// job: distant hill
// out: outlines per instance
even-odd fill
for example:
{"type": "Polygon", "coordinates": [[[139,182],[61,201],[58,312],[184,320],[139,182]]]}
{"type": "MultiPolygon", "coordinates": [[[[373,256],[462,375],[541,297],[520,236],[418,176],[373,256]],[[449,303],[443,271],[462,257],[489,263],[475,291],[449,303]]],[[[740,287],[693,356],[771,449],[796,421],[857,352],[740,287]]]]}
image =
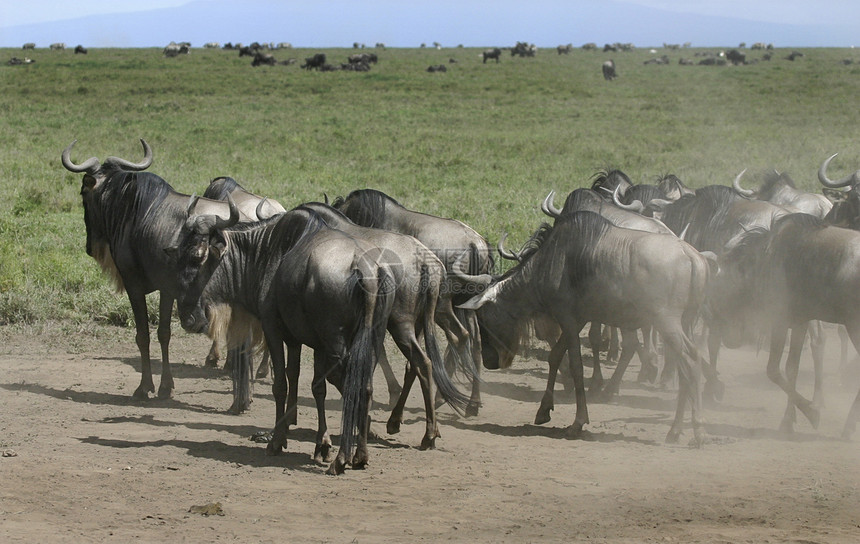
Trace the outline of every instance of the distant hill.
{"type": "Polygon", "coordinates": [[[305,6],[271,0],[244,3],[233,0],[198,0],[176,8],[145,10],[131,14],[107,14],[46,23],[0,28],[0,47],[19,47],[26,42],[35,42],[39,48],[55,42],[92,47],[161,47],[172,41],[190,41],[195,48],[207,42],[290,42],[297,47],[349,47],[356,41],[371,46],[379,41],[395,47],[417,47],[421,43],[439,42],[444,46],[508,46],[524,40],[545,48],[568,43],[578,46],[588,42],[603,43],[624,42],[641,47],[690,42],[697,47],[734,47],[741,43],[768,42],[780,47],[852,46],[856,36],[856,29],[836,22],[832,25],[793,25],[755,22],[736,18],[673,13],[616,0],[544,6],[539,2],[525,3],[520,0],[499,0],[495,2],[463,2],[459,0],[440,0],[431,6],[391,0],[374,1],[370,10],[366,4],[341,0],[310,2],[305,6]]]}

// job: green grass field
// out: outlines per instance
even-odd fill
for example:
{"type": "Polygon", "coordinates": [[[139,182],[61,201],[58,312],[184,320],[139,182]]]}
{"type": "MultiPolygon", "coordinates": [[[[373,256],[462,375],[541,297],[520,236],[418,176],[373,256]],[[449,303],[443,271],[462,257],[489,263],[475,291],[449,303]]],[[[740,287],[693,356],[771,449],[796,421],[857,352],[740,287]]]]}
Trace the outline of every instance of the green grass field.
{"type": "MultiPolygon", "coordinates": [[[[131,314],[124,296],[114,294],[85,249],[85,231],[79,194],[81,178],[60,165],[60,152],[76,138],[73,160],[114,155],[138,161],[143,137],[155,151],[151,170],[183,193],[203,192],[211,178],[229,174],[253,192],[277,199],[287,207],[369,186],[383,190],[411,209],[464,220],[494,242],[507,231],[514,246],[544,219],[538,205],[551,188],[561,195],[587,184],[599,168],[622,168],[635,182],[650,183],[663,173],[675,173],[688,185],[727,184],[745,167],[752,173],[745,184],[754,185],[755,174],[773,168],[789,173],[801,187],[818,192],[816,169],[829,154],[839,152],[831,173],[834,177],[860,168],[856,131],[860,123],[860,64],[842,64],[844,58],[860,63],[860,53],[850,49],[804,49],[805,56],[793,62],[784,59],[791,50],[775,49],[772,60],[744,66],[681,66],[677,60],[703,50],[668,51],[670,65],[643,65],[653,55],[645,48],[620,54],[576,50],[565,56],[544,48],[533,58],[511,57],[505,50],[500,63],[481,63],[479,48],[373,50],[380,60],[369,72],[309,72],[298,67],[305,57],[324,51],[332,64],[344,62],[353,49],[299,49],[274,51],[277,60],[298,59],[297,65],[255,68],[235,51],[195,49],[188,55],[164,59],[160,49],[90,49],[88,56],[41,49],[25,54],[37,61],[29,66],[6,66],[5,60],[25,53],[17,49],[0,49],[0,294],[0,324],[54,321],[80,326],[94,321],[127,325],[131,314]],[[599,66],[609,57],[616,61],[620,78],[604,82],[599,66]],[[446,73],[426,73],[430,64],[447,64],[446,73]]],[[[749,59],[761,58],[762,51],[746,51],[749,59]]]]}

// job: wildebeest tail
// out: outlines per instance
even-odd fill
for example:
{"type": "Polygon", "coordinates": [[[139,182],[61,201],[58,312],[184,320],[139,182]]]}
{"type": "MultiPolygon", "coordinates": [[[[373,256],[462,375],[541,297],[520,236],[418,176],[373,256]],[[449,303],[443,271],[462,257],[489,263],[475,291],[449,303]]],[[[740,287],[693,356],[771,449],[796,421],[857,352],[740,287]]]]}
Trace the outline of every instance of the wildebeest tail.
{"type": "Polygon", "coordinates": [[[375,276],[366,270],[354,269],[350,281],[350,299],[358,304],[358,327],[348,349],[343,389],[343,404],[341,441],[340,450],[344,453],[347,460],[351,459],[355,441],[355,432],[362,418],[366,418],[369,409],[371,381],[376,362],[377,350],[384,338],[388,317],[394,304],[395,283],[388,271],[377,267],[375,276]]]}
{"type": "Polygon", "coordinates": [[[447,372],[437,341],[434,317],[436,302],[438,298],[438,289],[433,289],[427,266],[423,265],[421,269],[420,287],[424,300],[424,326],[425,348],[432,365],[432,377],[442,397],[458,414],[463,415],[470,399],[455,386],[447,372]]]}

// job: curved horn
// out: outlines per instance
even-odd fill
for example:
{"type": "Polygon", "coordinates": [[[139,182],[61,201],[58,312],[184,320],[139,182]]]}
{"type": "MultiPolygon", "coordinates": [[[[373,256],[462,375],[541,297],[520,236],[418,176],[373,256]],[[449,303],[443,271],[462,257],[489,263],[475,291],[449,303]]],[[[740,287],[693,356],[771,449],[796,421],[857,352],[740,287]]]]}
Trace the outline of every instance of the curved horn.
{"type": "Polygon", "coordinates": [[[450,272],[456,277],[465,283],[485,288],[491,284],[493,280],[492,276],[488,274],[471,275],[465,272],[465,260],[469,253],[467,249],[456,259],[451,268],[450,272]]]}
{"type": "Polygon", "coordinates": [[[746,171],[745,169],[739,173],[733,181],[732,185],[735,191],[742,196],[748,198],[754,198],[756,194],[754,190],[745,189],[740,186],[740,180],[746,171]]]}
{"type": "Polygon", "coordinates": [[[234,226],[240,221],[240,213],[238,208],[231,195],[228,195],[227,200],[229,208],[230,214],[228,219],[223,219],[219,216],[216,216],[214,228],[217,229],[222,229],[234,226]]]}
{"type": "Polygon", "coordinates": [[[619,196],[620,189],[620,185],[615,188],[612,195],[614,204],[625,210],[637,213],[641,213],[645,209],[645,205],[641,201],[637,200],[633,200],[630,204],[626,204],[620,201],[619,196]]]}
{"type": "Polygon", "coordinates": [[[219,230],[233,226],[239,222],[240,218],[240,212],[231,195],[228,195],[227,200],[230,212],[229,219],[224,219],[217,215],[212,214],[202,215],[192,217],[191,214],[199,199],[196,195],[191,195],[187,211],[189,216],[186,222],[186,227],[197,232],[199,234],[208,234],[215,230],[219,230]]]}
{"type": "Polygon", "coordinates": [[[324,203],[327,205],[331,204],[330,203],[329,198],[326,192],[323,194],[324,198],[324,203]]]}
{"type": "Polygon", "coordinates": [[[268,200],[268,197],[264,197],[258,204],[255,209],[255,213],[258,220],[262,221],[271,217],[271,215],[263,215],[263,209],[268,200]]]}
{"type": "Polygon", "coordinates": [[[649,200],[645,207],[653,211],[663,211],[665,207],[673,203],[674,201],[666,199],[652,198],[654,199],[649,200]]]}
{"type": "Polygon", "coordinates": [[[62,163],[65,168],[71,172],[80,173],[84,172],[93,175],[100,165],[99,161],[97,157],[91,157],[79,165],[74,164],[71,159],[71,150],[77,141],[75,140],[67,147],[66,147],[62,153],[62,163]]]}
{"type": "Polygon", "coordinates": [[[133,163],[124,159],[116,157],[109,157],[105,160],[105,164],[109,163],[123,168],[130,171],[141,171],[151,166],[153,159],[152,151],[149,145],[141,137],[140,142],[142,143],[144,150],[144,157],[141,163],[133,163]]]}
{"type": "Polygon", "coordinates": [[[552,190],[545,199],[542,204],[541,209],[545,214],[551,217],[556,218],[561,217],[561,211],[556,208],[555,207],[553,202],[555,194],[555,190],[552,190]]]}
{"type": "Polygon", "coordinates": [[[826,175],[826,169],[832,159],[838,155],[838,153],[832,155],[823,162],[818,172],[818,179],[823,186],[830,188],[838,188],[860,184],[860,171],[858,171],[837,181],[830,180],[826,175]]]}
{"type": "Polygon", "coordinates": [[[190,216],[196,206],[196,205],[199,200],[199,196],[197,196],[195,192],[189,198],[189,202],[186,208],[186,216],[190,216]]]}
{"type": "Polygon", "coordinates": [[[504,233],[498,243],[497,248],[500,255],[502,257],[509,260],[521,261],[521,256],[517,253],[509,251],[504,248],[504,242],[507,236],[507,233],[504,233]]]}

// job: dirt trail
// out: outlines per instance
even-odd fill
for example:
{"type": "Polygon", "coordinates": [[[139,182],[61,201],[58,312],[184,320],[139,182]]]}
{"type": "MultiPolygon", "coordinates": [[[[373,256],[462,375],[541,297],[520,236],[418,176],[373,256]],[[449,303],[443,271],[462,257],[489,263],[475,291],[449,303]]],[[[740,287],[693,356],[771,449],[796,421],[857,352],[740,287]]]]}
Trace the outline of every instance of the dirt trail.
{"type": "MultiPolygon", "coordinates": [[[[301,381],[298,429],[292,430],[286,454],[267,458],[264,446],[248,439],[273,424],[274,408],[269,381],[257,382],[251,412],[237,417],[225,413],[231,402],[231,384],[221,371],[201,367],[209,342],[176,330],[171,346],[177,386],[174,399],[137,402],[129,398],[139,380],[136,348],[130,330],[105,328],[75,333],[52,328],[0,330],[0,450],[6,454],[0,460],[0,542],[168,541],[181,542],[567,542],[584,540],[614,542],[784,542],[857,543],[860,539],[860,444],[839,439],[847,410],[860,384],[858,372],[839,372],[837,336],[829,329],[825,382],[826,403],[817,432],[800,416],[793,437],[778,433],[786,396],[765,377],[766,352],[724,349],[719,371],[727,387],[723,402],[706,410],[709,443],[701,450],[686,446],[693,433],[688,429],[679,445],[663,444],[674,410],[675,392],[634,383],[639,361],[635,359],[616,402],[589,405],[591,440],[569,440],[564,431],[575,415],[571,397],[559,388],[552,422],[541,427],[532,424],[545,383],[546,363],[538,358],[517,358],[512,369],[485,373],[484,404],[478,417],[462,420],[445,407],[440,410],[441,437],[434,451],[418,451],[424,425],[420,397],[413,391],[400,435],[385,435],[386,409],[374,409],[374,429],[382,437],[372,444],[369,468],[330,478],[312,459],[316,415],[309,389],[310,364],[305,365],[301,381]],[[208,517],[191,509],[208,506],[208,517]]],[[[811,360],[804,352],[798,389],[809,398],[812,387],[811,360]]],[[[339,430],[339,396],[329,392],[329,424],[334,436],[339,430]]],[[[385,385],[379,372],[374,386],[384,399],[385,385]]],[[[399,374],[403,363],[391,356],[399,374]]]]}

